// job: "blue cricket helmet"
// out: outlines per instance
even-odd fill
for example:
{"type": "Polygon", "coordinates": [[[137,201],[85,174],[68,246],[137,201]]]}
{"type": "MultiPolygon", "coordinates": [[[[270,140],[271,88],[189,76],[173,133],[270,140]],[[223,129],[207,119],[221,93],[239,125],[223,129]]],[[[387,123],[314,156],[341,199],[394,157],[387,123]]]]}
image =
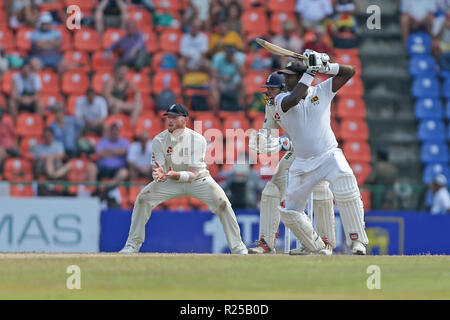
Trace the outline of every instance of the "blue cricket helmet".
{"type": "Polygon", "coordinates": [[[280,74],[276,72],[272,72],[268,77],[266,80],[265,85],[262,86],[262,88],[275,87],[284,88],[284,80],[285,82],[284,75],[282,74],[280,74]]]}

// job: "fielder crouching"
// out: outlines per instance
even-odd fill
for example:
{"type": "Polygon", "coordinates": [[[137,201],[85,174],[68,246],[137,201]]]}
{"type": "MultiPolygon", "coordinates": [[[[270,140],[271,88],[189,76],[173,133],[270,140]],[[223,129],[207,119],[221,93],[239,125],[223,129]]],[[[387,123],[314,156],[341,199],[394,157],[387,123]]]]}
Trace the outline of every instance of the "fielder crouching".
{"type": "Polygon", "coordinates": [[[238,254],[247,254],[247,249],[241,238],[239,226],[229,200],[223,190],[210,175],[204,160],[207,146],[206,139],[200,134],[186,127],[188,111],[183,104],[173,104],[164,115],[168,118],[168,129],[155,136],[152,147],[152,164],[154,180],[142,189],[137,198],[133,210],[131,224],[128,239],[121,253],[134,253],[139,252],[141,246],[145,239],[145,226],[151,215],[152,210],[161,203],[179,197],[194,197],[207,204],[211,211],[219,216],[231,253],[238,254]]]}

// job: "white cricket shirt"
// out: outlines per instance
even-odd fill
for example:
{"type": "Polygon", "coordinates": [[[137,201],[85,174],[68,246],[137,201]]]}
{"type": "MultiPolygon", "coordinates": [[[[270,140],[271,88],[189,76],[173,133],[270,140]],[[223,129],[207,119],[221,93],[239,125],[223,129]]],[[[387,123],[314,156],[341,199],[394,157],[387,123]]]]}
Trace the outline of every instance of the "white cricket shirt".
{"type": "Polygon", "coordinates": [[[275,98],[275,115],[280,116],[280,125],[290,137],[296,157],[305,160],[318,157],[337,147],[338,145],[336,138],[331,128],[331,102],[336,93],[332,92],[332,77],[315,86],[310,86],[308,90],[306,98],[301,100],[297,105],[285,112],[281,108],[281,103],[284,97],[291,93],[280,93],[275,98]]]}

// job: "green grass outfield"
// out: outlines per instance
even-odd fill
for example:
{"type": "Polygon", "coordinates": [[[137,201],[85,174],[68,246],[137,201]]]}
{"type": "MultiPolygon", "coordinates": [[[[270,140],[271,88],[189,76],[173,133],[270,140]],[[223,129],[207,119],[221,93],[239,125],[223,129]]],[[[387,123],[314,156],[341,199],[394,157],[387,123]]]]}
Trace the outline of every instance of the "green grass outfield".
{"type": "Polygon", "coordinates": [[[254,299],[408,299],[450,299],[450,256],[347,256],[343,255],[327,256],[250,255],[246,256],[233,255],[189,254],[145,254],[123,255],[115,253],[78,254],[0,253],[0,299],[155,299],[160,300],[217,299],[221,300],[254,299]],[[81,271],[81,289],[68,290],[66,286],[67,279],[70,275],[65,272],[70,265],[78,265],[81,271]],[[381,272],[381,289],[368,290],[367,279],[372,275],[367,273],[367,268],[371,265],[377,265],[381,272]]]}

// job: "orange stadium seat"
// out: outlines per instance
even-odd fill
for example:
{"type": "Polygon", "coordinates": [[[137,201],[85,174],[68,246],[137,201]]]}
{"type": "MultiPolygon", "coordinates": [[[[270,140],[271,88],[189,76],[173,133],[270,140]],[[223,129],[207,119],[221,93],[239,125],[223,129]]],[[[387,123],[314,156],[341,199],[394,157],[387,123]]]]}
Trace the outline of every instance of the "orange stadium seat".
{"type": "Polygon", "coordinates": [[[75,95],[69,95],[67,99],[66,108],[66,114],[70,115],[74,115],[75,113],[77,99],[83,96],[84,95],[77,94],[73,94],[75,95]]]}
{"type": "Polygon", "coordinates": [[[261,33],[267,33],[269,29],[269,22],[266,14],[264,10],[258,9],[249,10],[244,12],[241,16],[241,28],[244,33],[252,33],[256,32],[261,33]]]}
{"type": "MultiPolygon", "coordinates": [[[[183,92],[183,93],[185,97],[185,103],[186,107],[190,110],[192,110],[192,98],[195,96],[203,96],[208,103],[209,106],[211,106],[210,91],[211,90],[205,89],[201,89],[185,88],[183,92]]],[[[196,113],[193,110],[192,113],[196,113]]],[[[198,111],[201,112],[203,111],[198,111]]]]}
{"type": "Polygon", "coordinates": [[[9,29],[5,28],[0,28],[0,45],[7,50],[14,49],[16,41],[15,40],[14,35],[9,29]]]}
{"type": "Polygon", "coordinates": [[[364,185],[366,180],[370,174],[371,172],[371,167],[370,163],[360,162],[351,162],[350,165],[354,173],[357,180],[359,186],[363,186],[364,185]]]}
{"type": "Polygon", "coordinates": [[[2,109],[6,109],[7,105],[6,103],[6,99],[4,95],[0,93],[0,108],[2,109]]]}
{"type": "Polygon", "coordinates": [[[59,94],[60,90],[59,83],[59,79],[57,74],[51,69],[45,69],[37,73],[41,77],[42,89],[42,93],[47,94],[59,94]]]}
{"type": "Polygon", "coordinates": [[[133,132],[131,123],[130,118],[128,115],[122,114],[115,114],[107,116],[105,123],[108,127],[115,123],[119,125],[120,129],[120,136],[130,140],[133,138],[133,132]]]}
{"type": "Polygon", "coordinates": [[[41,135],[43,131],[44,125],[42,118],[38,114],[34,114],[26,112],[23,112],[18,115],[17,119],[16,128],[16,134],[21,137],[36,137],[41,135]]]}
{"type": "Polygon", "coordinates": [[[9,181],[16,182],[30,181],[33,180],[33,176],[32,167],[31,161],[23,158],[10,158],[5,161],[4,168],[4,178],[9,181]]]}
{"type": "Polygon", "coordinates": [[[73,42],[72,32],[69,32],[64,24],[62,25],[58,25],[52,26],[52,28],[60,31],[62,38],[62,43],[61,50],[64,51],[68,50],[72,50],[73,46],[72,44],[73,42]]]}
{"type": "Polygon", "coordinates": [[[144,36],[146,48],[149,53],[154,54],[154,53],[159,51],[160,50],[160,46],[159,39],[157,34],[151,30],[147,29],[143,29],[145,30],[141,30],[144,36]]]}
{"type": "Polygon", "coordinates": [[[63,10],[63,4],[61,1],[57,1],[55,2],[45,2],[38,4],[38,6],[42,13],[43,12],[48,11],[48,12],[52,11],[56,11],[63,10]]]}
{"type": "Polygon", "coordinates": [[[172,90],[177,96],[181,94],[181,81],[177,73],[172,71],[157,71],[154,75],[152,81],[153,92],[157,95],[166,88],[172,90]]]}
{"type": "MultiPolygon", "coordinates": [[[[86,182],[88,178],[87,175],[87,169],[90,162],[89,160],[81,158],[74,158],[69,160],[70,168],[67,178],[68,181],[73,182],[79,183],[86,182]]],[[[92,192],[95,190],[95,186],[70,185],[67,191],[71,194],[76,194],[82,189],[86,189],[92,192]]]]}
{"type": "Polygon", "coordinates": [[[247,99],[251,99],[253,97],[254,93],[260,92],[264,92],[266,90],[260,87],[264,85],[268,75],[268,73],[259,72],[255,71],[250,71],[249,73],[245,75],[244,79],[245,90],[247,98],[247,99]]]}
{"type": "Polygon", "coordinates": [[[134,133],[136,136],[142,131],[148,131],[150,137],[152,138],[158,134],[163,130],[162,126],[161,119],[155,116],[148,113],[146,114],[141,114],[137,120],[135,129],[134,133]]]}
{"type": "Polygon", "coordinates": [[[359,162],[368,163],[371,161],[371,155],[370,148],[367,142],[358,140],[356,141],[346,140],[348,141],[344,141],[342,149],[345,156],[349,163],[355,162],[359,162]]]}
{"type": "Polygon", "coordinates": [[[272,13],[280,11],[287,12],[293,12],[295,11],[296,1],[294,0],[268,0],[268,8],[272,13]]]}
{"type": "MultiPolygon", "coordinates": [[[[244,116],[235,116],[231,115],[225,118],[224,117],[223,125],[224,131],[227,129],[242,129],[245,131],[249,129],[251,127],[248,118],[244,116]]],[[[231,113],[235,113],[237,112],[233,112],[231,113]]]]}
{"type": "Polygon", "coordinates": [[[33,148],[39,144],[42,140],[41,136],[32,136],[28,137],[25,137],[21,139],[19,147],[20,149],[20,153],[24,159],[29,159],[29,160],[33,159],[33,148]]]}
{"type": "Polygon", "coordinates": [[[107,28],[103,34],[102,39],[102,48],[105,49],[109,48],[112,45],[125,35],[125,31],[121,29],[115,28],[107,28]]]}
{"type": "Polygon", "coordinates": [[[92,52],[101,49],[101,43],[99,35],[94,29],[86,28],[81,28],[81,29],[74,31],[74,48],[77,50],[92,52]]]}
{"type": "Polygon", "coordinates": [[[43,107],[48,107],[55,106],[53,105],[57,102],[64,104],[65,101],[63,97],[60,93],[43,93],[42,95],[41,93],[40,101],[43,107]]]}
{"type": "Polygon", "coordinates": [[[262,129],[264,123],[265,117],[265,113],[263,112],[255,112],[252,116],[252,123],[251,127],[255,129],[256,130],[262,129]]]}
{"type": "Polygon", "coordinates": [[[14,183],[10,185],[10,196],[13,197],[33,197],[34,195],[33,186],[30,184],[14,183]]]}
{"type": "Polygon", "coordinates": [[[94,9],[98,4],[99,3],[95,0],[65,0],[65,6],[67,7],[71,5],[77,5],[83,11],[90,11],[94,9]]]}
{"type": "Polygon", "coordinates": [[[297,26],[297,20],[293,12],[295,11],[290,12],[286,10],[285,11],[283,7],[280,7],[281,11],[274,12],[271,14],[270,21],[270,31],[273,33],[277,34],[281,34],[283,31],[283,25],[286,21],[290,21],[293,25],[294,26],[294,30],[296,30],[297,26]]]}
{"type": "Polygon", "coordinates": [[[221,132],[222,128],[222,123],[220,119],[214,116],[214,113],[211,111],[200,111],[195,113],[194,123],[195,128],[202,129],[202,132],[198,132],[202,134],[203,134],[205,130],[214,128],[220,130],[221,132]]]}
{"type": "Polygon", "coordinates": [[[344,119],[340,124],[340,138],[346,140],[367,140],[369,136],[369,132],[367,124],[365,120],[357,119],[344,119]]]}
{"type": "Polygon", "coordinates": [[[179,52],[180,43],[182,35],[181,31],[180,31],[176,29],[170,29],[162,32],[160,36],[160,42],[161,50],[165,52],[170,52],[178,54],[179,52]]]}
{"type": "Polygon", "coordinates": [[[152,28],[153,24],[153,21],[152,16],[150,12],[146,10],[133,5],[129,5],[128,8],[128,18],[132,20],[136,21],[140,29],[147,28],[152,28]]]}
{"type": "Polygon", "coordinates": [[[113,76],[113,73],[110,71],[98,71],[96,72],[95,72],[92,78],[92,87],[98,94],[102,94],[105,81],[106,81],[113,76]]]}
{"type": "Polygon", "coordinates": [[[361,77],[355,74],[338,92],[338,97],[342,97],[353,96],[361,97],[364,95],[364,91],[363,84],[361,77]]]}
{"type": "Polygon", "coordinates": [[[337,100],[337,116],[342,119],[350,119],[354,118],[365,119],[366,115],[366,111],[365,104],[364,100],[360,97],[342,97],[337,100]]]}
{"type": "Polygon", "coordinates": [[[72,94],[84,94],[89,86],[89,78],[85,72],[75,71],[68,71],[63,75],[62,82],[62,92],[67,95],[72,94]]]}
{"type": "Polygon", "coordinates": [[[64,52],[64,58],[63,56],[64,61],[71,64],[73,68],[77,69],[78,70],[86,72],[90,72],[91,70],[91,63],[88,54],[84,51],[78,51],[68,50],[64,52]]]}
{"type": "Polygon", "coordinates": [[[364,206],[364,209],[367,211],[371,209],[371,193],[369,189],[360,189],[360,192],[364,206]]]}
{"type": "Polygon", "coordinates": [[[31,48],[31,37],[34,30],[33,28],[23,27],[22,27],[18,29],[16,36],[16,47],[20,50],[26,52],[28,52],[31,48]]]}
{"type": "Polygon", "coordinates": [[[115,62],[116,62],[117,58],[112,54],[111,58],[106,58],[103,50],[99,50],[101,51],[95,51],[92,56],[92,68],[94,72],[98,71],[102,71],[113,72],[115,62]]]}
{"type": "Polygon", "coordinates": [[[9,70],[4,73],[3,73],[1,81],[3,82],[1,84],[3,92],[8,95],[11,93],[13,82],[13,74],[21,72],[18,70],[9,70]]]}
{"type": "Polygon", "coordinates": [[[361,71],[361,62],[359,56],[359,51],[357,48],[353,49],[340,49],[336,48],[333,50],[334,58],[335,62],[339,63],[344,64],[352,65],[356,67],[358,73],[358,70],[361,71]]]}
{"type": "Polygon", "coordinates": [[[148,74],[141,72],[137,72],[129,71],[127,75],[127,79],[139,90],[142,95],[149,95],[151,92],[151,84],[150,79],[148,74]]]}

